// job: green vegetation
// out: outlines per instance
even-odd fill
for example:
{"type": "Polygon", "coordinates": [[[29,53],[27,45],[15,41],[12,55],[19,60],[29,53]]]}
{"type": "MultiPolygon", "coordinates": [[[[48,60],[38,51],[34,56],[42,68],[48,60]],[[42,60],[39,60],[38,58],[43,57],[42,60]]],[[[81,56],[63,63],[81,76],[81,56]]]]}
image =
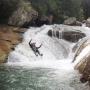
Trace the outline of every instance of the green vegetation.
{"type": "Polygon", "coordinates": [[[90,16],[90,12],[88,8],[90,8],[89,6],[90,6],[88,2],[90,2],[90,0],[6,0],[0,0],[0,23],[7,23],[9,18],[10,18],[14,11],[15,12],[18,8],[18,6],[19,8],[21,4],[22,6],[27,12],[31,10],[32,9],[31,4],[35,10],[38,11],[40,17],[41,16],[47,16],[52,15],[54,17],[53,22],[56,23],[61,23],[66,19],[69,17],[75,17],[79,20],[82,20],[85,16],[86,18],[90,16]],[[82,1],[83,1],[83,5],[82,2],[82,1]],[[84,14],[83,12],[84,10],[84,14]]]}
{"type": "Polygon", "coordinates": [[[86,20],[89,16],[90,18],[90,0],[83,0],[82,6],[83,4],[84,16],[86,20]]]}
{"type": "Polygon", "coordinates": [[[0,0],[0,23],[4,23],[7,22],[8,19],[11,15],[13,11],[17,9],[18,4],[19,0],[0,0]]]}
{"type": "Polygon", "coordinates": [[[68,17],[76,17],[78,19],[82,19],[83,15],[83,11],[81,5],[81,1],[83,0],[29,0],[33,3],[32,4],[36,10],[41,14],[39,15],[47,15],[52,14],[54,17],[54,22],[60,23],[65,19],[68,17]]]}

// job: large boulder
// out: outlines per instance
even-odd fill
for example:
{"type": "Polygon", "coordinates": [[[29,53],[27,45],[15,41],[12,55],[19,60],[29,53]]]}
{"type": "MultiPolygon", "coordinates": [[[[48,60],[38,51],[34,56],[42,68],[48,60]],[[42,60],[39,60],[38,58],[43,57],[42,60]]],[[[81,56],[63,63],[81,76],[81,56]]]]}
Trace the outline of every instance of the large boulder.
{"type": "Polygon", "coordinates": [[[71,18],[67,18],[64,22],[65,25],[78,26],[82,26],[82,23],[80,21],[76,21],[78,20],[74,17],[69,17],[71,18]]]}
{"type": "Polygon", "coordinates": [[[56,37],[60,39],[64,39],[70,42],[76,42],[80,39],[86,36],[85,34],[79,31],[64,31],[60,32],[56,30],[57,31],[53,30],[49,30],[48,33],[48,35],[52,37],[52,36],[56,37]]]}
{"type": "Polygon", "coordinates": [[[76,25],[76,21],[77,21],[75,17],[71,17],[67,19],[64,21],[65,26],[66,25],[76,25]]]}
{"type": "Polygon", "coordinates": [[[71,42],[76,42],[80,39],[86,36],[84,33],[77,31],[64,31],[63,34],[63,39],[64,39],[71,42]]]}
{"type": "Polygon", "coordinates": [[[78,21],[76,21],[76,26],[82,26],[82,22],[78,21]]]}
{"type": "MultiPolygon", "coordinates": [[[[45,24],[48,25],[48,24],[52,24],[53,20],[53,15],[49,15],[47,16],[43,15],[39,17],[35,20],[35,25],[37,26],[41,26],[45,24]]],[[[33,24],[32,23],[32,25],[33,25],[33,24]]]]}
{"type": "Polygon", "coordinates": [[[24,27],[28,27],[29,26],[31,21],[33,21],[37,18],[38,14],[32,7],[30,3],[28,2],[26,2],[22,1],[19,6],[16,10],[17,11],[14,11],[12,15],[10,17],[8,23],[10,25],[22,27],[23,26],[24,27]]]}
{"type": "Polygon", "coordinates": [[[90,27],[90,19],[89,17],[86,21],[86,26],[89,27],[90,27]]]}

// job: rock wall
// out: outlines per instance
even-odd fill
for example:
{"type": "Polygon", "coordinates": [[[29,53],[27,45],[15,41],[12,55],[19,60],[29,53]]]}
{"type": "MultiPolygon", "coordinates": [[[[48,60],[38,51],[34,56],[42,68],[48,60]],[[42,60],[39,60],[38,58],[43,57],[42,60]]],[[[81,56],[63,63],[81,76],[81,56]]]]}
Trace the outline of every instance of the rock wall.
{"type": "Polygon", "coordinates": [[[4,25],[2,26],[0,26],[0,63],[3,63],[7,61],[7,57],[9,53],[13,50],[14,50],[15,46],[22,41],[22,33],[23,33],[27,30],[23,28],[13,27],[12,27],[4,25]]]}

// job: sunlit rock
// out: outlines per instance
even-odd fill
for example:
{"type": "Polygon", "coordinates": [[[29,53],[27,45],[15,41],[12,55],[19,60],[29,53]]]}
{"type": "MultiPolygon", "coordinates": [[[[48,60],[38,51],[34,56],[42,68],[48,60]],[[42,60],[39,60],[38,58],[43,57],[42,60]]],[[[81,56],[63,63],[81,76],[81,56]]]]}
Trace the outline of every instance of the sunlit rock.
{"type": "Polygon", "coordinates": [[[84,41],[79,47],[76,52],[74,59],[75,69],[79,70],[79,71],[82,75],[80,80],[82,81],[80,82],[84,82],[83,83],[87,81],[90,81],[90,40],[88,39],[84,41]]]}
{"type": "Polygon", "coordinates": [[[66,19],[64,22],[65,25],[78,26],[82,26],[82,23],[80,21],[76,21],[78,20],[74,17],[69,17],[71,18],[66,19]]]}
{"type": "Polygon", "coordinates": [[[76,19],[75,17],[71,17],[67,19],[64,21],[65,26],[66,25],[75,25],[77,20],[76,19]]]}
{"type": "Polygon", "coordinates": [[[82,22],[78,21],[76,21],[76,26],[82,26],[82,22]]]}

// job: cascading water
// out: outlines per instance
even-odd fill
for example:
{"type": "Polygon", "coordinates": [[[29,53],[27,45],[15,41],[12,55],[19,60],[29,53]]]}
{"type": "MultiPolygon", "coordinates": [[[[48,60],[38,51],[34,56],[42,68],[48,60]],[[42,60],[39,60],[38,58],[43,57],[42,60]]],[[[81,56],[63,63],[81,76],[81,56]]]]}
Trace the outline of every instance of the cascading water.
{"type": "MultiPolygon", "coordinates": [[[[73,58],[72,49],[75,44],[76,43],[71,43],[64,40],[63,39],[58,39],[54,37],[49,37],[47,34],[48,30],[60,29],[64,30],[66,27],[72,30],[71,28],[66,26],[60,25],[55,25],[47,26],[45,25],[39,28],[30,28],[24,35],[24,37],[23,42],[16,46],[15,51],[11,52],[8,58],[8,62],[7,64],[9,67],[7,70],[7,73],[10,67],[11,67],[14,69],[10,69],[9,80],[9,84],[10,84],[6,90],[89,90],[89,88],[87,84],[82,84],[79,80],[80,76],[78,72],[74,70],[74,67],[72,63],[73,58]],[[33,42],[36,42],[37,47],[38,46],[42,43],[44,45],[40,48],[40,52],[43,53],[43,56],[35,56],[35,55],[29,46],[28,42],[32,39],[33,42]],[[21,66],[23,68],[16,69],[21,66]],[[18,85],[17,83],[18,81],[18,85]]],[[[88,30],[86,31],[82,31],[88,35],[89,37],[88,30]]],[[[76,27],[79,31],[80,29],[85,27],[76,27]]],[[[62,37],[62,34],[60,30],[60,36],[61,34],[60,38],[62,37]]],[[[3,69],[1,72],[3,73],[3,69]]]]}
{"type": "Polygon", "coordinates": [[[52,60],[56,60],[56,59],[58,60],[67,58],[70,52],[72,47],[70,46],[72,46],[71,43],[65,41],[61,39],[60,40],[56,38],[52,37],[52,38],[47,35],[48,30],[53,29],[51,26],[44,26],[40,28],[32,28],[27,31],[24,35],[24,39],[22,43],[18,45],[15,49],[16,50],[10,53],[12,54],[10,54],[8,59],[8,63],[13,63],[14,61],[14,65],[16,63],[20,63],[18,62],[23,63],[28,62],[28,63],[35,60],[38,61],[42,60],[45,61],[52,60]],[[42,43],[43,45],[40,50],[41,53],[43,53],[43,57],[36,57],[32,50],[31,49],[29,45],[30,44],[28,44],[31,39],[32,39],[33,42],[36,42],[37,46],[42,43]]]}

